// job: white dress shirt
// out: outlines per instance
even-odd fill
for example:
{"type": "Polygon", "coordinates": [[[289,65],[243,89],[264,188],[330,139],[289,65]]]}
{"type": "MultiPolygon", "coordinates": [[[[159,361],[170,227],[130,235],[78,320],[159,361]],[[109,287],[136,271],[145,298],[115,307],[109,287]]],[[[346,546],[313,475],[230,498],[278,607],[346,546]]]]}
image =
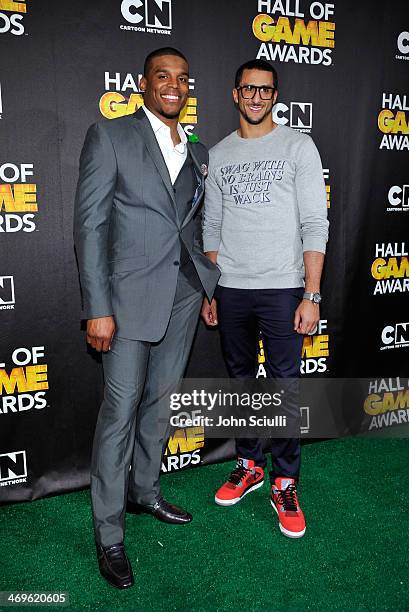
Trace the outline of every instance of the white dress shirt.
{"type": "Polygon", "coordinates": [[[177,129],[181,142],[175,146],[172,141],[170,128],[148,109],[144,105],[142,107],[149,120],[160,148],[169,172],[172,185],[174,184],[179,173],[187,157],[187,138],[183,129],[178,122],[177,129]]]}

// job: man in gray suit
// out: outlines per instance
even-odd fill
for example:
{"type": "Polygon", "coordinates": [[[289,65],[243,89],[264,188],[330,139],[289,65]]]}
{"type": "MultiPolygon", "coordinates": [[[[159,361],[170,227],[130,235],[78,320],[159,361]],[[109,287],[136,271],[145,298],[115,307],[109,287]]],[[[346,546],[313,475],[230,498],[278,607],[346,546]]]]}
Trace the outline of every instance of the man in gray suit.
{"type": "Polygon", "coordinates": [[[200,310],[203,292],[211,299],[219,276],[218,268],[202,253],[198,213],[204,190],[204,180],[207,173],[208,153],[203,145],[189,142],[177,119],[188,98],[188,66],[186,58],[174,48],[163,48],[153,52],[146,58],[141,86],[144,91],[144,107],[133,114],[110,121],[102,120],[89,127],[81,157],[75,209],[74,234],[81,280],[84,317],[87,321],[87,341],[95,350],[103,352],[105,390],[95,432],[91,470],[91,492],[96,542],[100,572],[114,587],[125,588],[133,585],[133,573],[123,545],[124,522],[127,500],[163,521],[182,524],[191,521],[191,515],[161,498],[159,480],[163,447],[167,440],[169,415],[169,394],[177,385],[184,372],[200,310]]]}

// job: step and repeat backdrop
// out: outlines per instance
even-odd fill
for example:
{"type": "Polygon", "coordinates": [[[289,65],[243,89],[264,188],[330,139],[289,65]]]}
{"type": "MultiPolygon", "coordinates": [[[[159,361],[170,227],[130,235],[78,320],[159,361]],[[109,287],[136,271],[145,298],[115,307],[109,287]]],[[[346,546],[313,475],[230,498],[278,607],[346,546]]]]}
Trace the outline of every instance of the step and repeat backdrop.
{"type": "MultiPolygon", "coordinates": [[[[238,126],[238,116],[231,97],[235,71],[243,61],[259,57],[275,64],[280,80],[279,100],[274,109],[275,121],[312,135],[321,153],[327,192],[330,234],[322,291],[321,320],[315,335],[304,339],[302,371],[306,377],[371,377],[366,400],[351,416],[358,431],[386,430],[409,420],[408,360],[409,352],[409,163],[409,8],[405,0],[387,4],[370,0],[321,2],[306,0],[73,0],[69,2],[0,0],[0,502],[27,500],[88,485],[92,437],[102,393],[102,370],[99,358],[87,348],[80,320],[80,296],[72,233],[73,203],[80,151],[88,125],[104,117],[109,120],[133,112],[143,103],[139,86],[145,55],[157,47],[176,46],[190,61],[190,97],[180,120],[184,128],[210,147],[238,126]]],[[[206,440],[202,427],[174,431],[162,462],[164,473],[227,458],[234,452],[231,440],[206,440]]],[[[226,377],[217,332],[199,324],[187,376],[202,378],[226,377]]],[[[260,338],[259,375],[263,376],[263,346],[260,338]]]]}

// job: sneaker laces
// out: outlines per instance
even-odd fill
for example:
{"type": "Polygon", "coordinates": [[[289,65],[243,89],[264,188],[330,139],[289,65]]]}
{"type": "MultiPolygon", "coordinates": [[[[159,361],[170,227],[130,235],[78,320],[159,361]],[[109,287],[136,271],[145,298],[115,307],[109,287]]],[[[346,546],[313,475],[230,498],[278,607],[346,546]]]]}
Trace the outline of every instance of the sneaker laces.
{"type": "Polygon", "coordinates": [[[293,484],[287,486],[287,488],[283,490],[277,490],[276,492],[278,499],[278,503],[283,506],[284,511],[289,512],[296,512],[298,507],[296,492],[296,486],[293,484]]]}
{"type": "Polygon", "coordinates": [[[244,466],[242,462],[239,461],[236,466],[236,467],[231,473],[228,479],[228,481],[237,486],[246,477],[250,470],[244,466]]]}

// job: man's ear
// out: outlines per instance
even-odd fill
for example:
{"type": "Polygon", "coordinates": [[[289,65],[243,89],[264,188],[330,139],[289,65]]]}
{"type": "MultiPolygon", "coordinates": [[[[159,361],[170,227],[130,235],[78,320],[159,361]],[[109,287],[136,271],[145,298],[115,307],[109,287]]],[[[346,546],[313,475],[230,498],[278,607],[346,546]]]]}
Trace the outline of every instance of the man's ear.
{"type": "Polygon", "coordinates": [[[239,95],[237,90],[235,87],[232,91],[233,101],[234,99],[235,104],[238,104],[238,95],[239,95]]]}
{"type": "Polygon", "coordinates": [[[142,93],[146,91],[147,82],[145,76],[143,76],[140,81],[139,85],[142,93]]]}

